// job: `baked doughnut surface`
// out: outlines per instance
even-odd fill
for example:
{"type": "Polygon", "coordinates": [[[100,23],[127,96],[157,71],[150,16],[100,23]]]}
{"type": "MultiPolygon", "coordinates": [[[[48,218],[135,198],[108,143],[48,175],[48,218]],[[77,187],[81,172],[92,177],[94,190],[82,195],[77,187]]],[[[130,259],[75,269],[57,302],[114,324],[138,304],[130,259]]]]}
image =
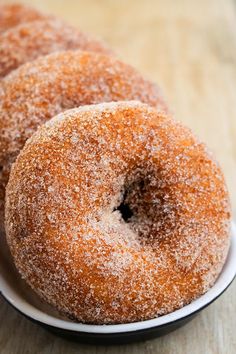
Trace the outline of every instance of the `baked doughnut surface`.
{"type": "Polygon", "coordinates": [[[58,19],[43,19],[36,21],[24,23],[6,31],[0,35],[0,77],[3,77],[24,63],[32,61],[40,56],[64,50],[79,49],[89,51],[95,51],[110,54],[111,52],[103,42],[92,38],[82,32],[58,19]]]}
{"type": "Polygon", "coordinates": [[[130,66],[114,58],[97,53],[77,51],[67,51],[49,55],[23,65],[1,80],[0,95],[0,208],[0,223],[3,227],[4,194],[11,164],[15,159],[25,142],[38,127],[53,116],[67,109],[77,107],[81,105],[112,101],[136,99],[157,107],[162,110],[166,108],[158,88],[156,85],[146,80],[134,69],[130,66]]]}
{"type": "Polygon", "coordinates": [[[82,107],[64,112],[46,123],[28,140],[12,168],[6,195],[6,226],[7,240],[16,265],[22,276],[41,297],[65,314],[78,321],[97,324],[123,323],[148,319],[168,313],[185,305],[205,292],[212,286],[221,270],[228,251],[230,210],[228,195],[221,170],[204,145],[197,140],[190,131],[175,121],[160,114],[154,109],[137,102],[115,102],[82,107]]]}
{"type": "Polygon", "coordinates": [[[16,4],[18,3],[14,4],[0,4],[0,33],[5,31],[13,27],[19,25],[17,24],[28,22],[47,17],[49,17],[41,13],[37,10],[28,6],[21,4],[16,4]]]}

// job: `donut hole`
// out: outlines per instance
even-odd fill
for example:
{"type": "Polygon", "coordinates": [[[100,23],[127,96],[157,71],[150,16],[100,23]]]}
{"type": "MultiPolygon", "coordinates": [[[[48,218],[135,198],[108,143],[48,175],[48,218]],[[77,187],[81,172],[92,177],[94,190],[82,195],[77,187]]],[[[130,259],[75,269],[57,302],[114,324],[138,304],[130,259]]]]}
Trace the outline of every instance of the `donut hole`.
{"type": "Polygon", "coordinates": [[[112,210],[114,211],[112,212],[119,211],[123,220],[128,223],[132,224],[141,222],[141,219],[149,219],[153,217],[153,212],[152,208],[153,208],[152,200],[150,200],[150,181],[144,177],[139,175],[135,175],[130,181],[126,183],[123,191],[121,191],[120,204],[112,210]],[[149,193],[148,200],[150,201],[147,202],[147,196],[149,193]]]}
{"type": "Polygon", "coordinates": [[[119,211],[123,220],[127,223],[136,236],[140,244],[144,246],[148,244],[151,245],[156,245],[165,238],[171,235],[173,232],[177,215],[175,209],[175,205],[169,192],[169,188],[164,187],[161,177],[157,171],[154,172],[150,170],[144,172],[139,170],[126,182],[119,206],[112,211],[119,211]]]}
{"type": "Polygon", "coordinates": [[[119,211],[123,220],[126,222],[127,222],[131,219],[133,215],[133,211],[131,210],[130,205],[125,202],[127,195],[127,191],[126,189],[123,195],[122,201],[118,207],[113,210],[115,211],[119,211]]]}

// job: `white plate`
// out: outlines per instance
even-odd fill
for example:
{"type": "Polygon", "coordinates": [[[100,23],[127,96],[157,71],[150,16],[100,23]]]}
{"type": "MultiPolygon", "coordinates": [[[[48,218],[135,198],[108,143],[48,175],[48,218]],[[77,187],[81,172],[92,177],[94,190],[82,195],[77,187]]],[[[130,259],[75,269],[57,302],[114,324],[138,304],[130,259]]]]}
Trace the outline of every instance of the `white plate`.
{"type": "Polygon", "coordinates": [[[82,333],[99,334],[120,334],[130,332],[162,327],[176,321],[180,321],[185,318],[194,314],[202,309],[212,302],[220,295],[221,295],[233,280],[236,273],[236,226],[232,223],[232,234],[230,250],[225,264],[221,273],[213,287],[205,294],[196,300],[180,309],[169,314],[154,319],[127,324],[107,325],[94,325],[71,322],[68,318],[64,318],[50,306],[44,303],[20,278],[12,263],[11,258],[3,237],[1,237],[0,250],[0,292],[5,299],[16,309],[29,318],[43,325],[57,329],[82,333]]]}

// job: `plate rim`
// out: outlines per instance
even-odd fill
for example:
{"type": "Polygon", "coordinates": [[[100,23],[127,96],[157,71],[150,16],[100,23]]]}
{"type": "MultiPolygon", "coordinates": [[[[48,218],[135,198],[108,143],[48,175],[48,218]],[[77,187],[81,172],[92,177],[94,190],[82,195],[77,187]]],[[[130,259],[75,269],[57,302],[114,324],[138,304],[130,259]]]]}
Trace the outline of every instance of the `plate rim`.
{"type": "MultiPolygon", "coordinates": [[[[232,280],[227,286],[225,289],[208,303],[207,303],[200,308],[186,315],[175,320],[158,325],[145,328],[137,329],[129,331],[119,332],[103,332],[105,333],[97,332],[89,332],[78,330],[74,330],[66,328],[59,327],[46,323],[34,318],[27,314],[23,312],[18,308],[16,307],[5,297],[4,296],[0,290],[0,295],[13,309],[26,318],[31,321],[41,326],[45,327],[49,327],[54,330],[56,331],[60,331],[67,332],[73,334],[87,334],[108,337],[106,336],[120,335],[129,333],[130,334],[134,333],[138,335],[138,333],[142,333],[151,330],[156,330],[164,328],[168,326],[169,325],[173,325],[186,320],[189,318],[193,317],[210,305],[220,297],[230,286],[236,277],[236,273],[234,277],[232,280]]],[[[103,325],[106,326],[110,326],[108,325],[103,325]]],[[[141,321],[139,322],[143,322],[145,321],[141,321]]]]}

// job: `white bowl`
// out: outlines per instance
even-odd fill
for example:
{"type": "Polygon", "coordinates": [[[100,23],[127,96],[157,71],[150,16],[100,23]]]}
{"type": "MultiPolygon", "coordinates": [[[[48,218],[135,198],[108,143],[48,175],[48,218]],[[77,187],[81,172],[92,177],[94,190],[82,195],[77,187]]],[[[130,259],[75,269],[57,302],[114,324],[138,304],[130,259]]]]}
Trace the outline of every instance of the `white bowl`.
{"type": "Polygon", "coordinates": [[[236,226],[232,223],[232,230],[231,245],[227,259],[222,271],[213,287],[206,293],[196,300],[180,309],[168,314],[154,319],[132,323],[112,325],[94,325],[78,323],[73,322],[68,319],[63,317],[55,310],[50,306],[41,301],[37,295],[22,281],[13,264],[5,241],[5,237],[1,234],[0,253],[0,292],[7,302],[27,318],[52,331],[60,335],[72,338],[80,341],[99,344],[107,344],[124,343],[152,338],[165,334],[181,326],[193,318],[196,314],[214,301],[226,290],[233,280],[236,274],[236,226]]]}

